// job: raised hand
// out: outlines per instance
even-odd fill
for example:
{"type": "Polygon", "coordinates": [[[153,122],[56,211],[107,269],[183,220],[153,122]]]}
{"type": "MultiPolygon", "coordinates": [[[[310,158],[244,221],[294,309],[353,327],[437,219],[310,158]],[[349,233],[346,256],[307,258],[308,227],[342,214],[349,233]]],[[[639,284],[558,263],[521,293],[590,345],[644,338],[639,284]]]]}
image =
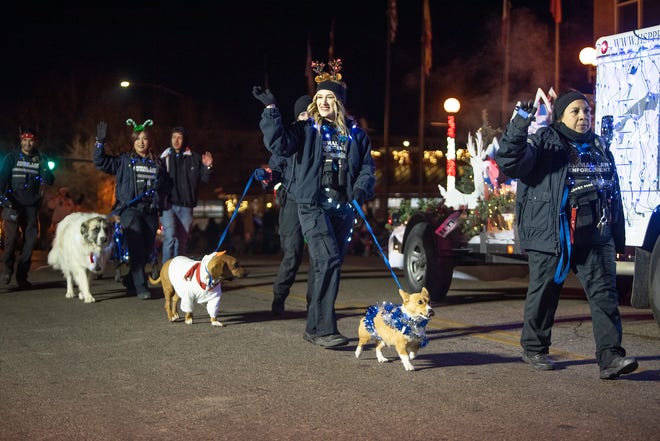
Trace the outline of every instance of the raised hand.
{"type": "Polygon", "coordinates": [[[100,121],[97,125],[96,142],[98,143],[102,143],[105,141],[107,133],[107,123],[103,121],[100,121]]]}
{"type": "Polygon", "coordinates": [[[252,93],[255,98],[264,104],[265,108],[266,107],[272,104],[276,104],[276,100],[274,96],[269,89],[263,90],[261,86],[253,86],[252,93]]]}
{"type": "Polygon", "coordinates": [[[518,101],[517,105],[516,105],[511,123],[516,127],[523,130],[527,130],[531,123],[535,118],[536,108],[533,101],[518,101]]]}
{"type": "Polygon", "coordinates": [[[213,163],[213,158],[211,153],[207,151],[203,153],[201,157],[202,164],[207,167],[212,167],[213,163]]]}

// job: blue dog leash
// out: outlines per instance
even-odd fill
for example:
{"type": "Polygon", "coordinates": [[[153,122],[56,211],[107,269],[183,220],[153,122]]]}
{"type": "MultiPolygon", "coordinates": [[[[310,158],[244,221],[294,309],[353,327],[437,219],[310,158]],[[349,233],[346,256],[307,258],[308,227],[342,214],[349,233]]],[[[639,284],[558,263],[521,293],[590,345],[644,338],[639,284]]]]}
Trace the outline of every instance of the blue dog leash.
{"type": "Polygon", "coordinates": [[[238,213],[238,209],[246,195],[247,192],[256,176],[260,180],[264,180],[260,178],[264,178],[266,177],[258,174],[264,173],[263,169],[258,168],[251,174],[245,187],[242,195],[240,199],[236,205],[236,207],[228,223],[223,232],[215,250],[215,252],[219,251],[222,244],[229,230],[230,225],[231,225],[238,213]]]}
{"type": "Polygon", "coordinates": [[[565,187],[562,199],[560,215],[560,237],[561,253],[560,258],[554,277],[554,282],[557,284],[561,284],[566,278],[570,269],[571,263],[571,257],[572,249],[571,245],[570,228],[569,223],[565,209],[569,191],[568,187],[565,187]]]}
{"type": "Polygon", "coordinates": [[[385,263],[392,275],[399,289],[403,289],[387,258],[374,233],[366,218],[366,217],[359,204],[354,198],[352,204],[364,222],[364,223],[372,237],[379,250],[382,257],[385,263]]]}

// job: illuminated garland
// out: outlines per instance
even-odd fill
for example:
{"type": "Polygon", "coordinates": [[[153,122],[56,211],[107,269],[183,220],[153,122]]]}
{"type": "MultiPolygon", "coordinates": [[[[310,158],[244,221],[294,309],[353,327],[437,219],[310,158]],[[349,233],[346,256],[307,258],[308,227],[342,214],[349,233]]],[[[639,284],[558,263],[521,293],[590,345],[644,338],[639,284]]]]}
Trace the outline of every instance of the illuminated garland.
{"type": "Polygon", "coordinates": [[[474,209],[467,211],[467,216],[464,220],[462,226],[462,231],[469,239],[485,230],[490,222],[491,228],[498,230],[504,230],[509,229],[502,213],[509,213],[514,211],[515,201],[515,193],[511,192],[508,192],[497,195],[492,194],[486,199],[479,199],[477,205],[474,209]]]}
{"type": "Polygon", "coordinates": [[[424,330],[429,320],[421,317],[415,318],[409,316],[401,309],[401,305],[395,305],[390,302],[384,302],[380,305],[372,305],[367,309],[364,320],[367,331],[376,339],[381,340],[381,338],[377,333],[374,326],[374,319],[382,309],[382,317],[386,325],[402,333],[408,337],[420,341],[420,348],[428,345],[428,339],[424,330]]]}

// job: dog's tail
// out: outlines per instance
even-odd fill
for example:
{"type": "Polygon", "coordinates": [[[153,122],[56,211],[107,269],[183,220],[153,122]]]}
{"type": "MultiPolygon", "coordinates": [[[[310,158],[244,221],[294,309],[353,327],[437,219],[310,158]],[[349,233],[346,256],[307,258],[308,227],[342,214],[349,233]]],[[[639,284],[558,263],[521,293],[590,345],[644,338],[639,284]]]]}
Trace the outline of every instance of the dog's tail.
{"type": "Polygon", "coordinates": [[[153,279],[151,275],[148,275],[148,280],[151,285],[160,285],[161,281],[161,277],[159,273],[159,277],[157,279],[153,279]]]}

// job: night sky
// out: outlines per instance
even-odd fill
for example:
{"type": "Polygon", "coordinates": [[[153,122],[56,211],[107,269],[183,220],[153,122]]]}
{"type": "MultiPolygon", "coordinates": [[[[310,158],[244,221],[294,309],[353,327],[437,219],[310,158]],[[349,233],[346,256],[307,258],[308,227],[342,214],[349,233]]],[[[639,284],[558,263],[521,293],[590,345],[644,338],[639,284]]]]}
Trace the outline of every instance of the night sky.
{"type": "MultiPolygon", "coordinates": [[[[365,118],[371,130],[382,133],[387,25],[387,0],[312,2],[245,1],[195,7],[195,2],[180,2],[175,5],[106,2],[83,6],[52,2],[48,6],[19,2],[2,6],[1,46],[4,63],[1,70],[2,134],[15,133],[17,116],[11,112],[21,102],[37,99],[34,91],[44,87],[55,88],[68,79],[98,79],[99,88],[128,77],[134,81],[162,85],[200,102],[209,101],[224,109],[230,124],[239,128],[257,128],[261,105],[251,96],[252,85],[267,83],[288,115],[294,100],[306,90],[305,65],[309,38],[314,60],[327,61],[330,29],[334,21],[334,54],[344,60],[343,74],[348,86],[348,108],[353,115],[365,118]]],[[[464,103],[465,120],[476,125],[482,108],[490,108],[494,115],[500,109],[499,92],[502,59],[499,44],[502,4],[499,0],[430,1],[433,31],[433,69],[427,84],[428,119],[442,118],[441,104],[445,97],[458,96],[464,103]]],[[[553,77],[554,23],[548,8],[549,0],[511,1],[515,60],[512,67],[512,100],[519,96],[533,96],[537,87],[549,88],[553,77]]],[[[392,98],[391,133],[416,134],[419,99],[421,0],[398,0],[398,32],[392,47],[392,98]]],[[[588,88],[585,69],[577,60],[578,49],[592,44],[591,0],[564,1],[562,81],[580,89],[588,88]]]]}

